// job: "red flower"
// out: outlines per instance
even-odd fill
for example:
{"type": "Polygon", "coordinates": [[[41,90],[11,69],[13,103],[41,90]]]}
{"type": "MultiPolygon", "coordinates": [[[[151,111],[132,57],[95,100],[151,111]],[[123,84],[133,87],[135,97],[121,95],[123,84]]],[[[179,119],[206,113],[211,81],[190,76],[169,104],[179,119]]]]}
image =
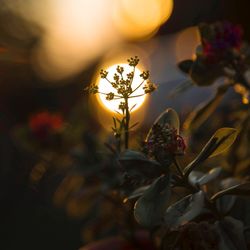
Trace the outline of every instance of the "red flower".
{"type": "Polygon", "coordinates": [[[234,50],[239,50],[243,43],[243,31],[241,27],[237,25],[234,25],[229,22],[223,22],[219,23],[216,23],[212,25],[204,25],[203,27],[210,31],[204,34],[202,33],[203,37],[202,38],[203,55],[207,63],[214,63],[217,61],[223,60],[228,54],[234,50]]]}
{"type": "Polygon", "coordinates": [[[58,133],[59,132],[60,132],[63,126],[63,119],[60,114],[52,114],[46,111],[44,111],[31,116],[29,120],[29,127],[32,133],[37,139],[42,140],[46,140],[50,134],[51,135],[58,133]]]}

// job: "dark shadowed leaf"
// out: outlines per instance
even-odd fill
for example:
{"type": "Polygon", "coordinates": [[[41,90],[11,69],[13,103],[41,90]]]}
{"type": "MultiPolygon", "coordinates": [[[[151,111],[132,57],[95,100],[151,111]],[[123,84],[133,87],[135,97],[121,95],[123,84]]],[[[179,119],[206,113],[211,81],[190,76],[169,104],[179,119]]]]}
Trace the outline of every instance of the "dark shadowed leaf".
{"type": "Polygon", "coordinates": [[[178,63],[178,68],[183,72],[187,74],[189,74],[191,70],[193,63],[194,63],[193,60],[183,60],[185,61],[180,61],[182,62],[178,63]]]}
{"type": "Polygon", "coordinates": [[[216,65],[216,66],[211,64],[211,65],[206,64],[198,57],[194,62],[192,66],[192,68],[190,72],[191,80],[192,78],[193,82],[199,86],[207,86],[211,85],[220,77],[224,74],[222,69],[216,65]]]}
{"type": "Polygon", "coordinates": [[[230,86],[228,85],[221,85],[217,90],[217,92],[215,96],[209,101],[205,103],[202,103],[189,115],[184,124],[184,128],[192,131],[196,129],[204,123],[214,111],[223,99],[224,95],[230,86]]]}
{"type": "Polygon", "coordinates": [[[169,176],[161,176],[147,189],[141,197],[136,203],[134,209],[134,216],[138,223],[146,227],[151,228],[152,228],[160,224],[164,216],[164,213],[166,209],[170,196],[170,180],[169,176]]]}
{"type": "Polygon", "coordinates": [[[124,151],[121,155],[119,159],[121,161],[139,161],[152,162],[154,164],[158,165],[160,164],[155,161],[152,161],[147,158],[143,153],[136,151],[131,150],[128,150],[124,151]]]}
{"type": "Polygon", "coordinates": [[[205,146],[200,153],[184,170],[185,176],[187,176],[200,164],[208,158],[213,157],[222,153],[226,150],[232,145],[235,140],[237,136],[237,130],[233,128],[222,128],[216,131],[216,132],[211,138],[205,146]]]}
{"type": "Polygon", "coordinates": [[[249,196],[250,194],[250,182],[246,182],[248,183],[245,183],[233,186],[227,189],[221,191],[212,196],[211,199],[212,200],[214,201],[221,197],[225,195],[232,195],[245,196],[249,196]]]}
{"type": "Polygon", "coordinates": [[[194,219],[198,216],[200,215],[203,210],[204,200],[204,193],[201,191],[197,193],[192,195],[187,196],[182,199],[168,208],[165,214],[164,220],[166,225],[170,228],[177,227],[186,223],[194,219]]]}
{"type": "MultiPolygon", "coordinates": [[[[225,195],[223,196],[222,196],[216,200],[216,206],[219,212],[225,215],[230,212],[234,205],[236,201],[237,196],[233,195],[225,195]]],[[[222,180],[220,184],[221,188],[224,189],[224,190],[237,185],[241,184],[240,180],[235,178],[227,178],[223,180],[222,180]]]]}
{"type": "Polygon", "coordinates": [[[141,187],[137,189],[133,192],[126,198],[122,201],[124,202],[128,202],[126,201],[137,198],[143,195],[143,194],[150,186],[151,185],[148,185],[141,187]]]}
{"type": "Polygon", "coordinates": [[[225,215],[230,212],[236,201],[236,196],[230,195],[226,195],[221,197],[216,200],[216,206],[218,210],[221,214],[225,215]]]}
{"type": "Polygon", "coordinates": [[[220,236],[220,250],[247,250],[247,248],[244,236],[244,229],[243,224],[242,222],[231,217],[225,217],[224,219],[215,223],[218,232],[220,236]]]}
{"type": "Polygon", "coordinates": [[[156,177],[162,174],[162,169],[160,164],[156,161],[147,158],[143,153],[136,151],[131,150],[127,150],[123,152],[119,158],[119,161],[122,166],[127,173],[132,176],[136,175],[140,175],[145,177],[152,178],[156,177]]]}

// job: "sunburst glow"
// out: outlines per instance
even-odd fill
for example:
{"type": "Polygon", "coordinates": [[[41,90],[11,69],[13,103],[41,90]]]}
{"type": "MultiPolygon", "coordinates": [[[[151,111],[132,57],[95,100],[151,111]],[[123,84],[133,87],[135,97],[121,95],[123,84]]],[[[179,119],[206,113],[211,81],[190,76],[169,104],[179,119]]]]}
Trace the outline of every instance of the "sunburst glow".
{"type": "MultiPolygon", "coordinates": [[[[143,85],[135,91],[132,96],[136,96],[140,96],[137,97],[129,98],[129,102],[128,100],[130,110],[133,106],[134,108],[130,111],[132,112],[140,108],[144,102],[146,98],[146,95],[144,95],[143,85]]],[[[119,111],[118,107],[122,99],[117,99],[109,101],[110,100],[106,100],[106,96],[103,94],[98,94],[97,97],[101,104],[107,109],[112,112],[119,111]]],[[[117,95],[117,92],[106,79],[100,78],[98,78],[98,81],[99,91],[103,93],[107,93],[112,92],[117,95]]],[[[137,68],[135,68],[134,81],[133,79],[132,88],[135,89],[142,81],[142,77],[141,79],[140,75],[142,72],[137,68]]],[[[108,77],[112,77],[116,71],[118,64],[116,64],[107,68],[108,73],[109,71],[108,77]]],[[[131,72],[131,67],[126,64],[119,64],[120,66],[124,67],[124,76],[130,72],[131,72]]],[[[114,79],[110,79],[111,81],[114,79]]]]}

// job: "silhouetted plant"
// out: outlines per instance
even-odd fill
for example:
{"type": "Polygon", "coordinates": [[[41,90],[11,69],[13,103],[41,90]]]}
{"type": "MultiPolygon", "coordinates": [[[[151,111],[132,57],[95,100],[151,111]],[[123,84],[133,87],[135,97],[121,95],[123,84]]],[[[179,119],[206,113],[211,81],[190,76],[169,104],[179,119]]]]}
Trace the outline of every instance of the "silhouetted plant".
{"type": "Polygon", "coordinates": [[[108,77],[109,72],[102,69],[100,72],[100,76],[108,82],[106,83],[111,85],[117,93],[116,95],[114,92],[104,93],[100,92],[97,84],[95,83],[86,89],[92,94],[97,94],[97,93],[105,95],[107,100],[121,100],[119,105],[120,117],[113,117],[113,123],[114,125],[112,129],[116,138],[118,142],[118,149],[120,152],[121,146],[122,135],[124,135],[124,147],[127,149],[129,145],[129,130],[137,125],[135,123],[130,127],[130,122],[131,112],[135,106],[129,108],[129,99],[138,97],[152,93],[156,89],[156,85],[149,80],[149,71],[143,71],[140,75],[142,81],[135,88],[131,87],[134,80],[135,69],[139,62],[139,58],[136,56],[127,60],[131,70],[128,74],[124,75],[124,68],[118,65],[116,71],[118,72],[113,75],[113,79],[111,81],[108,77]],[[136,90],[140,88],[142,86],[144,90],[144,94],[136,95],[134,94],[136,90]]]}
{"type": "MultiPolygon", "coordinates": [[[[221,128],[214,134],[194,160],[184,167],[179,164],[178,158],[185,154],[186,144],[180,133],[180,123],[177,113],[172,109],[167,109],[155,122],[150,130],[140,151],[131,150],[125,140],[125,150],[117,150],[115,156],[124,171],[122,185],[119,189],[125,203],[134,203],[134,216],[137,222],[149,230],[155,240],[156,246],[160,249],[237,249],[240,245],[240,249],[247,249],[243,223],[229,215],[238,195],[250,195],[250,183],[246,181],[237,181],[233,179],[218,180],[219,175],[224,171],[218,166],[205,173],[199,170],[207,159],[219,155],[228,149],[234,142],[238,133],[236,129],[230,128],[221,128]],[[217,178],[218,188],[210,187],[209,183],[215,182],[217,178]],[[181,187],[186,192],[178,191],[181,187]]],[[[241,43],[233,40],[229,45],[225,45],[225,50],[231,51],[231,47],[239,49],[241,43]]],[[[98,93],[98,87],[93,85],[89,92],[98,93]]],[[[123,110],[125,124],[129,121],[126,116],[127,108],[123,110]]],[[[107,98],[115,98],[114,94],[108,93],[107,98]]],[[[102,71],[103,77],[107,78],[107,73],[102,71]]],[[[130,94],[126,93],[122,98],[128,98],[130,94]]],[[[117,72],[121,71],[118,66],[117,72]]]]}

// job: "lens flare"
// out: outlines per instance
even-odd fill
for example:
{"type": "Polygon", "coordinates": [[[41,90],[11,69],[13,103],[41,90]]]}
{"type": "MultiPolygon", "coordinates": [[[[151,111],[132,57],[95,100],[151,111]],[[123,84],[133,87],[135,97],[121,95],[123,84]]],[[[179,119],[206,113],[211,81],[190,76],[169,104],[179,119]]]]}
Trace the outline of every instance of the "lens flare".
{"type": "MultiPolygon", "coordinates": [[[[146,98],[146,95],[144,95],[143,85],[142,85],[131,95],[136,97],[134,97],[129,99],[129,108],[132,109],[131,112],[137,110],[141,107],[144,102],[146,98]]],[[[102,94],[98,94],[97,97],[100,104],[110,111],[113,112],[119,111],[119,105],[122,100],[123,99],[120,99],[106,100],[106,95],[102,94]]],[[[99,90],[102,93],[108,93],[112,92],[117,95],[118,94],[117,92],[106,79],[100,78],[98,78],[98,82],[99,90]]],[[[117,64],[107,68],[108,73],[109,72],[108,76],[113,76],[115,72],[116,74],[116,69],[118,65],[123,67],[124,69],[124,76],[130,72],[131,72],[131,68],[129,65],[125,64],[117,64]]],[[[143,80],[140,76],[142,72],[139,68],[135,68],[134,79],[132,84],[132,88],[134,89],[141,84],[143,80]]],[[[114,79],[110,79],[108,80],[112,80],[114,79]]]]}

